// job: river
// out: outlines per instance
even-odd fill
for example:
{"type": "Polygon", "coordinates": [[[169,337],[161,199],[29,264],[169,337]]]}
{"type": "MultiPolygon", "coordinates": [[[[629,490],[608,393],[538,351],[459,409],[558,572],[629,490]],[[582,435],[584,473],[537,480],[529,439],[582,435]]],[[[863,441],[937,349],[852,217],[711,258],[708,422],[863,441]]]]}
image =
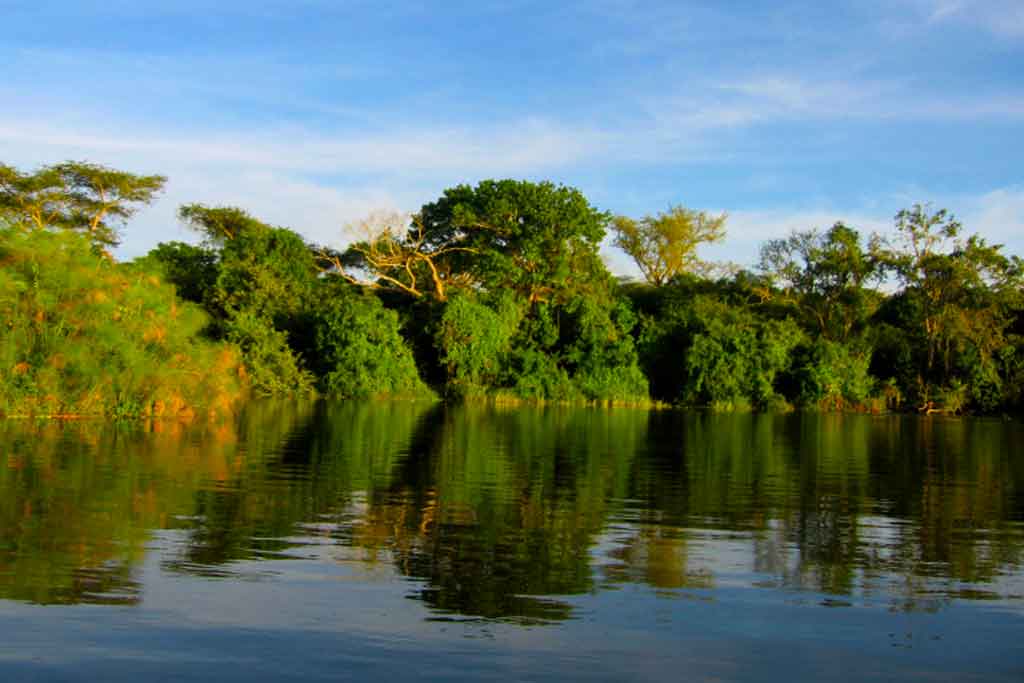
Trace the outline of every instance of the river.
{"type": "Polygon", "coordinates": [[[1024,425],[1001,420],[814,414],[719,414],[621,409],[448,407],[429,403],[253,402],[231,421],[205,424],[5,421],[0,430],[0,681],[192,681],[447,680],[667,680],[750,681],[807,680],[1022,680],[1024,665],[1024,425]]]}

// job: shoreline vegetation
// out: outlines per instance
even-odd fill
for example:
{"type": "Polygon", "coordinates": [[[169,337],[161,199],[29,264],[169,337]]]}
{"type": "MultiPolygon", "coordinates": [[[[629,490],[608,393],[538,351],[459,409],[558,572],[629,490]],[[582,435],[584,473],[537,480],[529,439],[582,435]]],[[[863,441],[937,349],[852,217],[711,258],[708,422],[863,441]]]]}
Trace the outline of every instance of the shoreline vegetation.
{"type": "Polygon", "coordinates": [[[109,252],[136,211],[156,199],[167,178],[132,174],[85,162],[67,162],[26,172],[0,164],[0,417],[196,417],[230,414],[246,396],[324,396],[486,402],[498,405],[563,404],[702,407],[720,411],[813,409],[879,412],[1021,415],[1024,407],[1024,263],[969,233],[948,212],[918,205],[897,214],[891,235],[863,235],[843,222],[764,243],[759,264],[750,269],[701,261],[698,247],[724,238],[728,219],[678,206],[638,219],[600,212],[576,189],[545,182],[493,180],[451,188],[413,215],[377,213],[348,228],[350,243],[343,251],[308,243],[294,230],[267,224],[238,207],[182,205],[178,218],[200,235],[200,243],[163,242],[143,257],[119,264],[109,252]],[[635,261],[645,281],[616,280],[598,255],[606,235],[635,261]]]}

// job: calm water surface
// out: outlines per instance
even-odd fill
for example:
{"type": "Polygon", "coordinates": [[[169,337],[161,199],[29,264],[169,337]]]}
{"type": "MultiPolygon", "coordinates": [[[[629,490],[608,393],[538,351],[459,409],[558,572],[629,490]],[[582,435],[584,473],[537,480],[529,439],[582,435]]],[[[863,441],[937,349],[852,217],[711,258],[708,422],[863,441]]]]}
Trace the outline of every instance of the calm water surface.
{"type": "Polygon", "coordinates": [[[291,681],[390,679],[612,680],[1023,680],[1024,676],[1024,427],[1001,421],[817,415],[720,415],[622,410],[446,408],[423,403],[253,403],[235,422],[213,425],[1,422],[0,427],[0,681],[160,680],[291,681]]]}

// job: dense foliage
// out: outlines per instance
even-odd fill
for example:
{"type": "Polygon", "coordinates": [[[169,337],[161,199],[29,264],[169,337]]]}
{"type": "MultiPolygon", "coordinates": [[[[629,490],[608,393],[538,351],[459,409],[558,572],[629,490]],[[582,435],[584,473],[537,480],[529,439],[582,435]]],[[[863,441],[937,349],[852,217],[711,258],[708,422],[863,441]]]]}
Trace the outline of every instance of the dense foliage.
{"type": "Polygon", "coordinates": [[[164,243],[132,264],[116,264],[105,254],[107,217],[126,218],[160,188],[162,176],[137,177],[97,166],[68,163],[27,175],[2,166],[0,224],[5,224],[0,289],[6,318],[3,367],[5,412],[154,412],[170,373],[198,373],[195,396],[230,396],[241,383],[258,395],[328,394],[346,397],[415,397],[441,395],[452,399],[677,404],[728,410],[807,406],[830,409],[1008,412],[1021,410],[1024,376],[1022,263],[976,235],[968,237],[950,214],[916,206],[897,215],[893,237],[864,236],[842,222],[823,232],[811,229],[765,244],[757,272],[738,270],[716,280],[695,253],[699,245],[722,238],[725,219],[679,207],[636,221],[599,211],[576,189],[545,182],[492,180],[452,188],[411,216],[365,221],[362,236],[341,252],[310,244],[292,229],[267,224],[238,207],[182,206],[178,217],[201,235],[202,244],[164,243]],[[645,274],[647,283],[619,283],[611,276],[598,254],[609,228],[645,274]]]}
{"type": "Polygon", "coordinates": [[[204,334],[211,320],[200,308],[177,298],[174,288],[142,269],[113,263],[95,254],[88,239],[76,234],[6,229],[0,235],[0,415],[190,415],[198,411],[225,412],[240,397],[244,382],[239,355],[231,345],[209,341],[204,334]]]}

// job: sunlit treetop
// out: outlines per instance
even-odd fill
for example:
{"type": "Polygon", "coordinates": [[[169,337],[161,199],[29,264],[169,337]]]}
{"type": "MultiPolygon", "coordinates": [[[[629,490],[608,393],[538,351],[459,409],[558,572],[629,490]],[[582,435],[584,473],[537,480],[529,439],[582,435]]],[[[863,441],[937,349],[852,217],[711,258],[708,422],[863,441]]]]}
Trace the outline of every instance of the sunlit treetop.
{"type": "Polygon", "coordinates": [[[119,244],[118,229],[137,213],[140,208],[151,203],[164,187],[167,177],[160,175],[138,175],[87,162],[68,161],[59,164],[42,167],[33,172],[22,172],[11,166],[0,164],[0,222],[32,229],[67,229],[87,233],[94,245],[102,250],[119,244]]]}

